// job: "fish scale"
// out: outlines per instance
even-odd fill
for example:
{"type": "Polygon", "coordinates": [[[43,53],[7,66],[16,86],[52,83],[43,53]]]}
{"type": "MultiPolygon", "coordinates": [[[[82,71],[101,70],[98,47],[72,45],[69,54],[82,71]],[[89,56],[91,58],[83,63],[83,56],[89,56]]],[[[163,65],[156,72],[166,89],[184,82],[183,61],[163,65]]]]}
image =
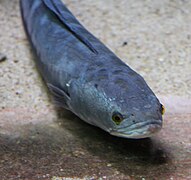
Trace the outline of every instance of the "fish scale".
{"type": "Polygon", "coordinates": [[[26,32],[34,53],[37,66],[49,89],[53,96],[56,105],[67,109],[71,111],[87,123],[97,126],[113,135],[128,138],[141,138],[150,137],[161,129],[162,125],[162,112],[164,112],[164,108],[159,101],[153,92],[142,77],[121,60],[100,41],[84,28],[67,8],[60,0],[21,0],[20,4],[23,22],[26,32]]]}

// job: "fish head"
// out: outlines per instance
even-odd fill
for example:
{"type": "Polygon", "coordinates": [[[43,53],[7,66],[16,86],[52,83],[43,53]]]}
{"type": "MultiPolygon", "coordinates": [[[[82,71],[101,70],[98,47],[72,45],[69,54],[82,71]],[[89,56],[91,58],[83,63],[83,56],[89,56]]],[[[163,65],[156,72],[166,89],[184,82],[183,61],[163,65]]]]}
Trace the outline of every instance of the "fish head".
{"type": "Polygon", "coordinates": [[[128,99],[128,101],[124,100],[120,101],[123,103],[115,102],[114,101],[113,111],[111,111],[110,118],[113,121],[114,125],[110,130],[109,133],[115,136],[129,138],[137,139],[149,137],[153,136],[155,134],[161,130],[162,126],[162,116],[164,112],[164,107],[158,100],[155,96],[151,94],[147,97],[136,97],[134,96],[128,99]]]}
{"type": "Polygon", "coordinates": [[[110,128],[109,133],[116,136],[128,138],[134,138],[134,139],[150,137],[159,131],[162,127],[162,116],[164,113],[164,106],[160,103],[158,99],[141,76],[131,69],[129,67],[128,71],[121,74],[115,75],[111,75],[110,79],[107,83],[107,85],[102,86],[104,92],[107,100],[111,105],[109,109],[108,120],[113,122],[113,127],[110,128]]]}
{"type": "Polygon", "coordinates": [[[160,103],[158,99],[142,77],[130,68],[129,67],[128,71],[121,74],[111,76],[109,82],[102,87],[105,93],[108,100],[113,105],[110,108],[110,113],[108,117],[108,121],[112,121],[114,125],[109,131],[110,134],[121,137],[138,139],[141,138],[151,137],[156,133],[161,130],[162,126],[162,116],[164,113],[164,106],[160,103]]]}
{"type": "Polygon", "coordinates": [[[149,137],[159,131],[162,127],[162,115],[164,112],[164,107],[159,101],[155,95],[146,83],[144,79],[134,71],[133,72],[124,74],[121,76],[110,76],[110,79],[103,81],[92,82],[84,84],[82,83],[79,84],[80,87],[76,88],[75,101],[75,106],[74,110],[78,116],[87,122],[94,125],[99,127],[104,130],[108,132],[112,135],[127,138],[132,138],[136,139],[149,137]]]}

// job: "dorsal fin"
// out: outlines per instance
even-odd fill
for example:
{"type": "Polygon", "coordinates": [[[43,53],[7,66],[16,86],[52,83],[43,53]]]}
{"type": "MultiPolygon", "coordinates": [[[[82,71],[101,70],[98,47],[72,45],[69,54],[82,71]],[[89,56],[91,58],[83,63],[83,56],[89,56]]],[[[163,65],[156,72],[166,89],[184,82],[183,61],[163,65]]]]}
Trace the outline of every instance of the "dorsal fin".
{"type": "Polygon", "coordinates": [[[66,26],[68,30],[84,44],[90,49],[93,53],[98,54],[97,50],[94,47],[89,40],[93,35],[90,34],[79,22],[74,16],[66,7],[60,0],[43,0],[44,4],[57,16],[62,23],[66,26]]]}

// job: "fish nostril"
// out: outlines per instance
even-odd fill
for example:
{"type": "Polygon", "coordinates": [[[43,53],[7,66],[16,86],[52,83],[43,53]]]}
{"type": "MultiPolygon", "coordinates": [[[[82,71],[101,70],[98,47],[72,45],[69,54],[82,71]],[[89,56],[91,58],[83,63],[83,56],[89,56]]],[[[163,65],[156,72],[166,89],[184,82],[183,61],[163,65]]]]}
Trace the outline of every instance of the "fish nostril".
{"type": "Polygon", "coordinates": [[[94,84],[94,86],[97,90],[98,87],[98,84],[94,84]]]}
{"type": "Polygon", "coordinates": [[[132,123],[135,124],[136,122],[134,113],[130,113],[132,114],[130,115],[132,119],[132,123]]]}

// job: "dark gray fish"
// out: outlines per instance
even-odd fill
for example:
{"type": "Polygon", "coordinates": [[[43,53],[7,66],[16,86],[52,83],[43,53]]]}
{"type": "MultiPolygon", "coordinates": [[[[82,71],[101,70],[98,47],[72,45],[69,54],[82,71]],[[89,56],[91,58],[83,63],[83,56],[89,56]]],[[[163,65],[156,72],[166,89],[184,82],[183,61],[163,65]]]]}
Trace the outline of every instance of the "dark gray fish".
{"type": "Polygon", "coordinates": [[[128,138],[142,138],[149,137],[160,130],[162,126],[162,115],[164,108],[141,76],[134,71],[122,61],[102,43],[84,28],[60,0],[21,0],[21,6],[22,16],[26,32],[36,55],[36,63],[55,100],[56,104],[73,112],[83,120],[90,124],[97,126],[113,135],[128,138]]]}

